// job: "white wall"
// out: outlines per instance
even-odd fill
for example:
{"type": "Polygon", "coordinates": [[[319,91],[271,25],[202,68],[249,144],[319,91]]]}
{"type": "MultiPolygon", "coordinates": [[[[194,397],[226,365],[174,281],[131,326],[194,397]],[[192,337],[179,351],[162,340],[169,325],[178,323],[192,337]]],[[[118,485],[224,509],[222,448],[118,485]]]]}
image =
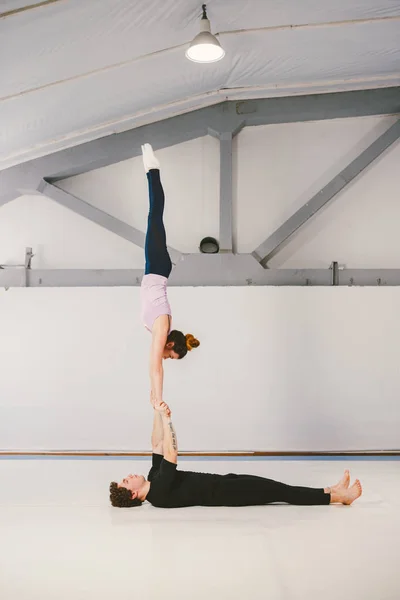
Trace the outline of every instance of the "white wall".
{"type": "Polygon", "coordinates": [[[143,250],[129,242],[85,219],[45,197],[25,195],[3,206],[0,213],[0,264],[11,265],[23,264],[25,259],[25,247],[33,247],[32,268],[43,269],[59,268],[70,269],[78,268],[109,269],[143,267],[143,250]]]}
{"type": "MultiPolygon", "coordinates": [[[[386,130],[395,121],[396,117],[368,117],[245,128],[238,137],[235,146],[235,235],[237,252],[251,252],[297,210],[302,206],[386,130]]],[[[400,186],[400,143],[393,146],[301,229],[269,264],[273,267],[296,268],[325,268],[336,260],[350,268],[395,268],[399,266],[400,238],[395,227],[400,218],[399,190],[400,186]]]]}
{"type": "MultiPolygon", "coordinates": [[[[253,288],[171,288],[170,295],[176,326],[197,334],[202,346],[181,362],[165,362],[165,398],[172,406],[181,450],[354,450],[398,448],[400,428],[398,358],[400,288],[253,288]]],[[[152,415],[148,400],[147,362],[150,338],[139,322],[139,288],[83,289],[14,289],[0,293],[0,359],[2,367],[0,382],[0,449],[148,450],[152,415]]]]}
{"type": "MultiPolygon", "coordinates": [[[[156,152],[161,164],[162,183],[165,190],[166,200],[164,219],[168,235],[168,243],[183,252],[197,252],[201,239],[207,235],[218,236],[219,202],[219,141],[212,137],[208,136],[156,152]]],[[[103,210],[139,229],[144,231],[147,223],[148,203],[147,180],[144,173],[142,158],[138,157],[65,180],[57,185],[103,210]]],[[[141,267],[143,263],[142,259],[133,266],[141,267]]]]}
{"type": "MultiPolygon", "coordinates": [[[[398,289],[179,289],[169,290],[177,326],[199,335],[203,345],[181,364],[166,364],[166,398],[173,405],[182,449],[201,450],[369,449],[399,447],[398,372],[396,359],[398,338],[398,289]]],[[[151,417],[147,402],[147,357],[150,340],[139,323],[138,289],[16,289],[0,292],[0,354],[2,369],[0,380],[0,449],[147,449],[151,417]]],[[[392,116],[289,124],[244,129],[234,143],[234,221],[236,250],[248,253],[393,122],[392,116]]],[[[333,259],[350,267],[399,267],[400,237],[395,229],[399,221],[400,145],[395,145],[294,238],[272,261],[272,267],[328,267],[333,259]]],[[[32,268],[141,268],[144,251],[44,198],[26,196],[0,208],[0,264],[22,263],[25,245],[33,248],[32,268]]],[[[167,199],[165,216],[169,244],[185,252],[196,252],[201,237],[218,234],[219,153],[217,140],[206,137],[159,152],[167,199]]],[[[144,229],[147,210],[147,185],[140,157],[64,181],[62,187],[140,229],[144,229]]]]}

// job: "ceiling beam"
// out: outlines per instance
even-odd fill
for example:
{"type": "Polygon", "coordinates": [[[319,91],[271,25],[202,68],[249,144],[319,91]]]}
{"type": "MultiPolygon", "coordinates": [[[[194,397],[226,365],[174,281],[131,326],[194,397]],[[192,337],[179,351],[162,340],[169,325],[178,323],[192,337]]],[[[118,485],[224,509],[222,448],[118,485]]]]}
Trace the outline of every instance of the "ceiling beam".
{"type": "Polygon", "coordinates": [[[140,155],[143,142],[150,142],[155,150],[171,146],[209,134],[218,135],[229,130],[235,135],[245,126],[249,126],[351,117],[391,114],[400,113],[400,87],[370,90],[303,96],[298,96],[226,102],[119,133],[114,134],[23,163],[0,171],[0,198],[11,191],[18,190],[25,194],[37,186],[38,182],[43,178],[52,183],[58,180],[80,174],[126,160],[140,155]]]}
{"type": "Polygon", "coordinates": [[[232,252],[233,244],[232,201],[232,132],[221,133],[220,140],[220,208],[219,239],[220,252],[232,252]]]}
{"type": "Polygon", "coordinates": [[[141,145],[146,142],[151,144],[154,150],[170,147],[185,142],[219,131],[222,114],[222,104],[191,112],[126,131],[114,134],[64,150],[55,153],[32,161],[37,169],[44,174],[47,180],[54,181],[77,175],[136,157],[141,155],[141,145]]]}
{"type": "Polygon", "coordinates": [[[143,275],[143,270],[124,269],[28,269],[9,267],[4,267],[0,269],[0,286],[7,289],[13,287],[108,287],[131,286],[139,286],[143,275]]]}
{"type": "Polygon", "coordinates": [[[240,102],[228,102],[231,116],[234,111],[244,122],[244,126],[254,126],[272,124],[313,121],[341,118],[351,118],[365,116],[395,114],[400,112],[400,87],[320,94],[305,96],[291,96],[258,100],[251,100],[240,102]]]}
{"type": "Polygon", "coordinates": [[[253,253],[254,258],[259,261],[262,266],[266,267],[268,262],[279,250],[282,245],[300,228],[312,217],[341,191],[395,142],[400,138],[400,118],[395,123],[337,175],[325,186],[320,190],[287,220],[261,244],[259,245],[253,253]]]}
{"type": "MultiPolygon", "coordinates": [[[[179,267],[173,270],[174,275],[169,282],[169,287],[193,287],[200,286],[204,287],[251,286],[312,286],[400,286],[400,269],[349,269],[339,270],[337,281],[333,282],[332,269],[262,269],[256,275],[253,271],[251,278],[243,260],[239,266],[232,263],[227,267],[225,261],[214,261],[213,266],[207,265],[201,268],[202,277],[191,274],[187,270],[179,272],[179,267]]],[[[6,288],[19,287],[140,287],[143,270],[125,269],[30,269],[11,267],[2,267],[0,271],[0,287],[6,288]]],[[[190,259],[188,263],[199,265],[199,261],[190,259]]]]}
{"type": "MultiPolygon", "coordinates": [[[[66,208],[126,240],[140,247],[144,248],[145,242],[145,234],[141,231],[133,227],[111,215],[101,210],[79,198],[43,180],[37,189],[40,194],[49,198],[66,208]]],[[[169,251],[172,263],[175,264],[181,259],[181,253],[174,249],[169,247],[169,251]]]]}

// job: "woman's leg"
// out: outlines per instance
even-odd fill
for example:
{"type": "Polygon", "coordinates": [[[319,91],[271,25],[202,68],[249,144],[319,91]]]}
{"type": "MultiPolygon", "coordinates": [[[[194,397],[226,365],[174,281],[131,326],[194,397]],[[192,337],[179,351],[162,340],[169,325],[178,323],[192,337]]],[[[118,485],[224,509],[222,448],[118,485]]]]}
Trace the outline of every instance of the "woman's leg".
{"type": "Polygon", "coordinates": [[[164,228],[163,217],[165,199],[160,177],[160,173],[159,169],[152,169],[147,172],[149,195],[149,206],[148,223],[145,244],[145,274],[154,274],[161,275],[168,278],[172,269],[172,265],[167,248],[165,226],[164,228]]]}

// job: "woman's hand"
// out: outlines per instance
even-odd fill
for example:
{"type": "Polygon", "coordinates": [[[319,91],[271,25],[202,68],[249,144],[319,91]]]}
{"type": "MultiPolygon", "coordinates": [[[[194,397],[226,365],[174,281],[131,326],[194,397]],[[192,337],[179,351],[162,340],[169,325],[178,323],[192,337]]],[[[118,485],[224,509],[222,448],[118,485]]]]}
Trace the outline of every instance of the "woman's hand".
{"type": "Polygon", "coordinates": [[[160,402],[162,403],[154,404],[154,409],[162,415],[164,415],[168,417],[168,419],[171,415],[171,411],[169,407],[165,402],[160,402]]]}

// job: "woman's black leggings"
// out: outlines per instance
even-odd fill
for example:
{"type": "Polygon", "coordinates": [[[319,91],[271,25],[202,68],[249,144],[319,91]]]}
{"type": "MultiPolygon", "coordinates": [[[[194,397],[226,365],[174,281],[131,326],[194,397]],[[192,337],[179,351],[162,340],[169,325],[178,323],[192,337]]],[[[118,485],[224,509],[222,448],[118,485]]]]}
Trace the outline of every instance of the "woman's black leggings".
{"type": "Polygon", "coordinates": [[[161,275],[168,278],[172,269],[172,265],[166,243],[166,234],[163,219],[164,205],[165,201],[164,194],[160,178],[160,171],[157,169],[152,169],[147,173],[149,193],[149,206],[148,223],[145,244],[145,274],[154,274],[161,275]]]}
{"type": "Polygon", "coordinates": [[[288,485],[272,480],[252,475],[247,475],[229,474],[221,478],[217,485],[213,499],[218,506],[238,506],[261,505],[270,503],[281,502],[296,505],[328,505],[330,502],[330,494],[324,492],[324,489],[293,486],[288,485]]]}

